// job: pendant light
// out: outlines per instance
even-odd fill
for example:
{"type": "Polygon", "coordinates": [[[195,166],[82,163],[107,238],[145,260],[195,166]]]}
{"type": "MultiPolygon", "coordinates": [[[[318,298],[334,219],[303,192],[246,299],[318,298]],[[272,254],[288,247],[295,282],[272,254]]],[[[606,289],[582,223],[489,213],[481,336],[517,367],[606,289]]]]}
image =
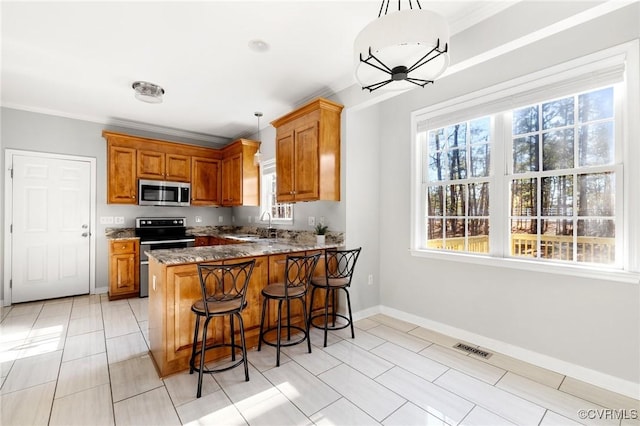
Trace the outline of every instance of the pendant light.
{"type": "MultiPolygon", "coordinates": [[[[259,166],[262,159],[262,155],[260,149],[260,145],[257,152],[254,155],[253,162],[255,166],[259,166]]],[[[260,112],[256,112],[253,114],[257,117],[258,139],[261,143],[260,130],[260,117],[262,117],[264,113],[260,112]]]]}
{"type": "Polygon", "coordinates": [[[354,43],[355,75],[364,90],[371,92],[378,89],[391,90],[404,90],[417,86],[423,87],[434,80],[444,72],[449,63],[449,25],[442,16],[434,12],[422,9],[419,0],[408,0],[409,9],[401,10],[401,1],[398,0],[397,11],[389,11],[389,0],[382,0],[378,18],[366,26],[357,36],[354,43]],[[412,7],[415,1],[417,8],[412,7]]]}

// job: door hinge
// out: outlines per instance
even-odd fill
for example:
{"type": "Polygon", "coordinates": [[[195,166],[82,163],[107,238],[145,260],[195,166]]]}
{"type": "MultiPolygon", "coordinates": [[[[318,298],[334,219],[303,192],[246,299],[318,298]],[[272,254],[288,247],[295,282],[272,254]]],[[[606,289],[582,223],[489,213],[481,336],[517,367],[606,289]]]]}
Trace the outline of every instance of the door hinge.
{"type": "Polygon", "coordinates": [[[13,175],[14,171],[12,167],[10,170],[10,178],[13,179],[13,175]]]}
{"type": "Polygon", "coordinates": [[[12,289],[12,279],[10,279],[9,284],[10,289],[12,289]]]}
{"type": "Polygon", "coordinates": [[[13,226],[14,225],[10,224],[10,233],[14,232],[13,231],[13,226]]]}

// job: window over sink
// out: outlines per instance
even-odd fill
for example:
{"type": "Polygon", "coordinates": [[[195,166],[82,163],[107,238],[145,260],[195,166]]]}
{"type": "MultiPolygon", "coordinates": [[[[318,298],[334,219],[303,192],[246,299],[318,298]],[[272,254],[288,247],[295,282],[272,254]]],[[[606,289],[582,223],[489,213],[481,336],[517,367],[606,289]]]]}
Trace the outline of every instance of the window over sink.
{"type": "Polygon", "coordinates": [[[275,159],[265,161],[261,162],[261,218],[266,211],[271,215],[272,222],[279,223],[293,223],[293,203],[278,203],[276,200],[276,193],[277,189],[276,182],[277,177],[275,159]]]}

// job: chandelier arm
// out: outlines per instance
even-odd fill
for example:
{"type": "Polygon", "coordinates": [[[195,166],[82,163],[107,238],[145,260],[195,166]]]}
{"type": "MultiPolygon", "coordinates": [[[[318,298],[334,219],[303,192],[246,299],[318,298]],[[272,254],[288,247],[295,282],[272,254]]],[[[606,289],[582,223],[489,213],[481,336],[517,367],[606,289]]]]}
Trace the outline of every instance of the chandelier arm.
{"type": "Polygon", "coordinates": [[[385,0],[382,0],[381,3],[380,9],[379,11],[378,18],[380,18],[381,17],[383,8],[384,8],[385,0]]]}
{"type": "Polygon", "coordinates": [[[416,2],[418,6],[419,9],[423,9],[422,8],[420,4],[420,0],[416,0],[416,2]]]}
{"type": "Polygon", "coordinates": [[[368,90],[371,92],[380,88],[392,82],[394,80],[390,79],[389,80],[383,81],[376,83],[372,84],[368,86],[363,87],[363,90],[368,90]]]}
{"type": "Polygon", "coordinates": [[[408,68],[407,72],[410,72],[438,57],[442,54],[446,52],[446,50],[442,51],[438,50],[439,44],[439,39],[436,46],[426,54],[410,67],[408,68]],[[432,57],[428,58],[433,52],[437,52],[437,54],[432,57]]]}
{"type": "Polygon", "coordinates": [[[416,78],[410,77],[408,77],[404,80],[411,81],[415,82],[415,81],[427,83],[432,83],[435,81],[433,80],[428,80],[416,78]]]}
{"type": "Polygon", "coordinates": [[[360,61],[366,63],[366,64],[386,73],[391,75],[392,74],[392,70],[388,67],[374,55],[372,54],[371,49],[370,47],[369,49],[369,57],[365,60],[362,59],[362,55],[360,55],[360,61]],[[368,62],[372,59],[374,59],[381,66],[379,66],[374,63],[368,62]]]}
{"type": "Polygon", "coordinates": [[[423,87],[427,85],[428,84],[433,84],[434,81],[432,80],[426,80],[410,78],[404,79],[409,82],[417,85],[421,87],[423,87]]]}

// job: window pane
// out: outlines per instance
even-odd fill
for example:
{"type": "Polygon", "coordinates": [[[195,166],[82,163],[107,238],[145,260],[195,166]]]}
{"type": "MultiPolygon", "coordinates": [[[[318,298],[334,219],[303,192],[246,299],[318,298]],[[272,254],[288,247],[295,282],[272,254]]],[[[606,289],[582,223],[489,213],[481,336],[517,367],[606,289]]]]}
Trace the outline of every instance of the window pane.
{"type": "Polygon", "coordinates": [[[465,223],[465,219],[448,219],[444,222],[446,222],[445,234],[446,239],[447,249],[454,250],[464,250],[465,223]]]}
{"type": "Polygon", "coordinates": [[[428,191],[428,199],[427,212],[428,216],[443,216],[443,188],[440,186],[436,187],[429,187],[427,191],[428,191]]]}
{"type": "Polygon", "coordinates": [[[491,122],[489,117],[485,117],[470,122],[470,132],[471,144],[485,143],[489,142],[490,138],[490,124],[491,122]]]}
{"type": "Polygon", "coordinates": [[[569,261],[573,261],[573,221],[569,219],[563,219],[561,220],[541,220],[541,230],[540,253],[540,257],[546,259],[560,260],[569,261]]]}
{"type": "Polygon", "coordinates": [[[608,165],[614,163],[614,133],[613,122],[603,122],[580,127],[579,136],[579,156],[580,166],[585,166],[608,165]]]}
{"type": "Polygon", "coordinates": [[[471,172],[473,177],[485,177],[489,176],[490,164],[490,148],[489,144],[472,146],[471,149],[471,172]]]}
{"type": "Polygon", "coordinates": [[[541,198],[542,215],[547,216],[573,216],[573,175],[565,175],[563,176],[554,176],[542,178],[541,198]]]}
{"type": "Polygon", "coordinates": [[[447,216],[465,216],[465,185],[448,185],[446,188],[446,212],[447,216]]]}
{"type": "Polygon", "coordinates": [[[427,220],[427,247],[433,249],[443,249],[443,219],[437,219],[431,218],[427,220]]]}
{"type": "Polygon", "coordinates": [[[542,121],[543,129],[548,129],[573,125],[574,123],[574,97],[557,100],[542,104],[542,114],[543,116],[542,121]]]}
{"type": "Polygon", "coordinates": [[[513,144],[513,165],[514,173],[519,173],[538,170],[538,142],[539,136],[537,135],[530,136],[514,139],[513,144]]]}
{"type": "Polygon", "coordinates": [[[444,153],[440,152],[436,152],[434,153],[430,153],[429,158],[429,162],[428,177],[429,181],[441,181],[448,178],[448,171],[446,157],[444,153]]]}
{"type": "Polygon", "coordinates": [[[467,250],[470,252],[481,253],[489,253],[489,219],[469,219],[468,224],[468,246],[467,250]]]}
{"type": "Polygon", "coordinates": [[[537,220],[533,219],[513,219],[511,222],[511,256],[537,257],[537,220]]]}
{"type": "Polygon", "coordinates": [[[511,186],[511,216],[537,216],[537,179],[532,178],[530,179],[521,179],[513,180],[511,186]]]}
{"type": "Polygon", "coordinates": [[[534,132],[539,130],[538,121],[538,106],[532,106],[513,111],[513,127],[512,132],[513,136],[534,132]]]}
{"type": "Polygon", "coordinates": [[[554,170],[570,168],[574,168],[574,129],[568,129],[548,132],[543,134],[543,170],[554,170]]]}
{"type": "Polygon", "coordinates": [[[448,143],[448,148],[453,149],[458,147],[462,148],[466,147],[467,127],[466,121],[465,123],[461,123],[451,126],[447,127],[448,143]]]}
{"type": "Polygon", "coordinates": [[[489,182],[484,183],[474,183],[469,185],[469,209],[468,216],[489,216],[489,182]]]}
{"type": "Polygon", "coordinates": [[[430,131],[429,134],[429,147],[428,145],[429,152],[433,152],[441,150],[445,148],[446,144],[446,140],[444,132],[444,127],[439,129],[430,131]]]}
{"type": "Polygon", "coordinates": [[[613,220],[598,220],[592,219],[590,220],[578,220],[578,244],[577,248],[578,254],[578,262],[584,262],[606,264],[610,264],[615,262],[615,224],[613,220]]]}
{"type": "Polygon", "coordinates": [[[615,176],[613,172],[608,173],[590,174],[578,175],[578,216],[613,216],[615,213],[615,197],[614,193],[615,187],[615,176]]]}
{"type": "Polygon", "coordinates": [[[581,123],[602,119],[611,118],[613,117],[613,87],[603,89],[578,96],[579,111],[578,118],[581,123]]]}
{"type": "Polygon", "coordinates": [[[448,178],[451,180],[467,179],[466,166],[466,151],[459,149],[455,149],[448,152],[449,170],[449,174],[448,178]]]}

